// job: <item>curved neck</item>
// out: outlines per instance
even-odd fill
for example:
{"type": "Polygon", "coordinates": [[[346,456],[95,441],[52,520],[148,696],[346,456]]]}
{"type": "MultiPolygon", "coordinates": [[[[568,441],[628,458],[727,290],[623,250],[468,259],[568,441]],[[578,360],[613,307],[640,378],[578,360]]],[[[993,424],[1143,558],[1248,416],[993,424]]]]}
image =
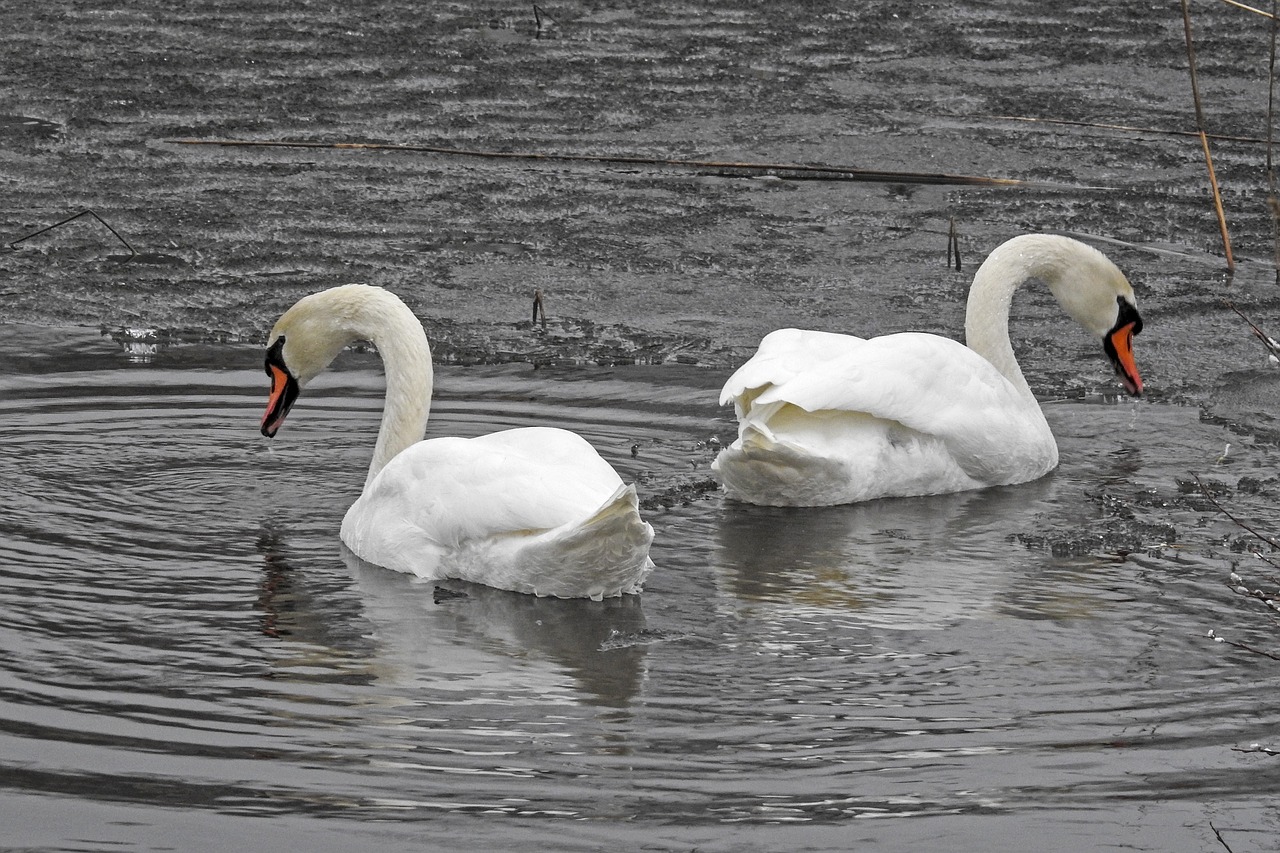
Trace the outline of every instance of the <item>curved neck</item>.
{"type": "Polygon", "coordinates": [[[992,252],[976,273],[967,301],[965,332],[967,346],[989,361],[1023,396],[1035,400],[1023,375],[1013,350],[1009,334],[1009,317],[1013,294],[1029,278],[1052,279],[1062,260],[1050,242],[1024,238],[1009,241],[992,252]]]}
{"type": "Polygon", "coordinates": [[[371,482],[387,463],[407,447],[423,439],[428,419],[433,388],[433,371],[429,346],[421,323],[405,308],[412,326],[389,323],[370,337],[382,357],[386,378],[386,391],[383,415],[366,482],[371,482]]]}
{"type": "Polygon", "coordinates": [[[366,485],[406,447],[421,441],[426,431],[426,420],[430,414],[434,378],[431,369],[431,352],[421,325],[414,319],[420,342],[381,333],[371,339],[381,355],[387,379],[387,400],[383,404],[383,422],[378,430],[378,441],[374,445],[374,456],[369,463],[369,475],[365,480],[366,485]]]}
{"type": "Polygon", "coordinates": [[[280,346],[278,357],[299,388],[304,387],[330,364],[349,343],[362,340],[374,343],[384,363],[386,386],[383,415],[366,482],[370,483],[392,458],[424,437],[433,389],[431,353],[421,322],[397,296],[379,287],[350,283],[303,297],[279,318],[270,336],[272,347],[280,346]]]}

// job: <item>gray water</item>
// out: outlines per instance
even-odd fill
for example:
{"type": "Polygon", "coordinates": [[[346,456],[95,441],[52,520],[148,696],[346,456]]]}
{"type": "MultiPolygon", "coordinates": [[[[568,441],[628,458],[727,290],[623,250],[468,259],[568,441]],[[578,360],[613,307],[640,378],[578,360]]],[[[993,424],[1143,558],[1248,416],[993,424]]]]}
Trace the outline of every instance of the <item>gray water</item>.
{"type": "MultiPolygon", "coordinates": [[[[465,434],[543,423],[579,430],[639,489],[655,531],[655,571],[643,596],[601,602],[542,600],[454,583],[423,583],[343,556],[336,528],[359,489],[379,416],[382,380],[374,355],[353,354],[311,387],[274,443],[256,433],[267,385],[257,348],[209,345],[131,354],[98,333],[15,326],[5,329],[0,384],[0,630],[7,653],[0,667],[0,821],[5,849],[446,849],[951,850],[1214,849],[1216,827],[1236,851],[1275,849],[1278,762],[1254,746],[1276,746],[1278,666],[1208,635],[1274,650],[1275,613],[1227,585],[1232,568],[1264,587],[1265,564],[1230,547],[1243,533],[1177,480],[1191,459],[1209,479],[1275,470],[1280,452],[1188,407],[1095,396],[1045,403],[1064,461],[1050,477],[1021,487],[819,510],[764,509],[732,503],[705,487],[709,439],[733,434],[728,414],[714,405],[718,374],[674,365],[621,368],[443,367],[429,434],[465,434]]],[[[1239,490],[1230,499],[1237,513],[1261,512],[1270,499],[1239,490]]]]}
{"type": "Polygon", "coordinates": [[[1250,551],[1266,547],[1204,494],[1265,535],[1280,535],[1280,374],[1224,298],[1280,336],[1274,220],[1266,197],[1269,22],[1215,0],[1192,2],[1202,99],[1238,270],[1227,277],[1191,101],[1183,23],[1177,5],[993,0],[946,4],[693,0],[538,3],[555,24],[539,31],[528,6],[493,0],[455,2],[8,3],[0,31],[0,714],[0,849],[9,850],[1063,850],[1278,850],[1277,660],[1276,570],[1250,551]],[[1070,326],[1045,291],[1028,287],[1014,303],[1013,344],[1059,440],[1062,464],[1050,477],[1014,488],[822,510],[765,510],[726,502],[709,482],[710,440],[734,433],[716,390],[768,330],[788,325],[869,335],[912,329],[959,335],[966,289],[980,258],[1014,233],[1068,232],[1103,248],[1132,278],[1146,325],[1136,349],[1147,390],[1141,403],[1118,399],[1098,346],[1070,326]],[[256,432],[266,394],[261,345],[277,315],[304,293],[357,280],[392,288],[422,317],[440,366],[433,436],[545,423],[579,430],[640,490],[658,565],[642,597],[597,603],[536,600],[453,584],[422,583],[344,558],[336,532],[367,468],[383,386],[375,357],[354,352],[314,384],[274,443],[256,432]],[[796,181],[729,170],[320,149],[225,149],[172,142],[223,139],[414,143],[472,150],[814,164],[1025,179],[1018,187],[796,181]],[[547,295],[548,329],[529,326],[533,288],[547,295]],[[946,265],[947,232],[956,225],[964,269],[946,265]],[[88,217],[27,237],[87,207],[119,234],[88,217]]]}

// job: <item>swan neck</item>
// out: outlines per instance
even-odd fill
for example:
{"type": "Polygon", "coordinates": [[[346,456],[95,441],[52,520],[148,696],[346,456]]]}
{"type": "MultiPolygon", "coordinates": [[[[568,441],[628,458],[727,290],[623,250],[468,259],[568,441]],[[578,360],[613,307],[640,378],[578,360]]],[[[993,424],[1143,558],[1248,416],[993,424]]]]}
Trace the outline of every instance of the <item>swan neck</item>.
{"type": "Polygon", "coordinates": [[[977,272],[970,290],[967,304],[965,333],[967,346],[989,361],[1023,396],[1035,400],[1023,375],[1012,346],[1009,333],[1010,310],[1014,293],[1029,278],[1038,277],[1044,272],[1035,257],[1015,252],[1002,252],[1000,247],[990,255],[977,272]]]}
{"type": "Polygon", "coordinates": [[[409,309],[397,300],[395,304],[387,306],[366,336],[376,347],[383,361],[386,380],[386,392],[382,419],[368,473],[366,485],[400,452],[423,439],[428,419],[433,386],[433,373],[430,350],[422,325],[409,309]]]}

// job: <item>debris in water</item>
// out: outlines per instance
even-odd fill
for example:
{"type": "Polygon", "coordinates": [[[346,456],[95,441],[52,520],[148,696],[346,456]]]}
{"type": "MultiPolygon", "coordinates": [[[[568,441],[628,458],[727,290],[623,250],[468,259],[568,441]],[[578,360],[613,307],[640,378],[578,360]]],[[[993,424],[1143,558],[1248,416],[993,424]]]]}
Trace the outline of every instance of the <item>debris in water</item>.
{"type": "Polygon", "coordinates": [[[122,258],[123,261],[133,260],[138,254],[131,245],[109,224],[93,210],[87,209],[57,222],[9,242],[9,249],[15,249],[17,244],[52,230],[84,216],[90,216],[96,220],[119,240],[129,252],[129,256],[112,256],[122,258]]]}

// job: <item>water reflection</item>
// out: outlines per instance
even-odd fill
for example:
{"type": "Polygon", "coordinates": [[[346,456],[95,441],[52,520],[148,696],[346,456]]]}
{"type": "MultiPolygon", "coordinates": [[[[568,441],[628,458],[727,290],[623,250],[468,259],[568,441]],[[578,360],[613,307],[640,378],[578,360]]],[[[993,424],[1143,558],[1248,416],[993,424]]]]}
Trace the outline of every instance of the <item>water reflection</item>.
{"type": "Polygon", "coordinates": [[[643,681],[646,644],[653,638],[646,629],[640,596],[627,596],[599,601],[543,599],[456,581],[425,582],[365,562],[335,543],[354,583],[355,597],[318,577],[300,578],[299,559],[290,555],[286,535],[274,524],[263,525],[256,543],[264,564],[256,603],[262,634],[290,642],[274,662],[283,678],[312,680],[318,669],[349,682],[363,670],[370,680],[393,686],[476,687],[479,682],[501,691],[503,671],[508,673],[510,688],[538,693],[565,691],[563,674],[573,677],[572,693],[582,692],[585,703],[624,708],[635,696],[643,681]]]}
{"type": "Polygon", "coordinates": [[[599,601],[539,598],[457,581],[425,582],[365,562],[343,548],[343,558],[356,580],[367,621],[373,623],[382,677],[403,684],[453,677],[472,679],[483,673],[508,672],[512,686],[533,690],[558,689],[561,671],[573,677],[574,689],[586,703],[622,708],[630,703],[641,686],[645,671],[645,621],[640,596],[627,596],[599,601]]]}
{"type": "Polygon", "coordinates": [[[159,342],[156,330],[148,328],[124,328],[113,336],[120,345],[131,363],[138,364],[150,364],[159,351],[159,342]]]}
{"type": "MultiPolygon", "coordinates": [[[[150,367],[134,366],[96,335],[12,330],[0,350],[1,482],[9,510],[0,547],[0,633],[13,653],[0,668],[0,771],[12,779],[4,796],[96,826],[109,800],[123,804],[113,826],[169,826],[175,814],[319,816],[324,832],[359,850],[396,825],[464,838],[486,850],[536,831],[555,838],[541,848],[643,847],[669,827],[699,823],[728,850],[765,842],[722,835],[726,827],[828,826],[839,850],[856,815],[1006,814],[1011,821],[1059,810],[1113,814],[1117,799],[1148,809],[1256,798],[1260,756],[1233,752],[1275,731],[1273,663],[1205,638],[1209,628],[1270,650],[1269,611],[1222,584],[1236,556],[1205,538],[1230,526],[1183,501],[1175,478],[1230,440],[1235,469],[1261,479],[1275,470],[1275,445],[1241,440],[1191,407],[1057,404],[1049,408],[1065,464],[1043,481],[1005,489],[801,512],[733,504],[700,489],[692,438],[715,432],[714,376],[674,384],[664,370],[519,374],[509,369],[445,369],[439,429],[460,435],[551,420],[589,435],[620,467],[643,471],[662,558],[645,596],[596,602],[537,599],[458,583],[425,583],[342,556],[337,529],[364,463],[383,388],[377,369],[345,371],[311,397],[297,438],[268,451],[254,430],[261,411],[260,369],[225,370],[257,353],[163,347],[150,367]],[[1159,526],[1177,527],[1184,547],[1121,560],[1102,551],[1121,535],[1149,542],[1159,526]]],[[[1234,489],[1230,505],[1264,519],[1274,496],[1260,479],[1256,490],[1234,489]]],[[[857,821],[878,826],[897,839],[902,821],[857,821]]],[[[764,847],[798,846],[780,833],[764,847]]]]}
{"type": "MultiPolygon", "coordinates": [[[[1030,514],[1055,488],[1051,477],[1031,484],[947,495],[898,499],[819,509],[769,508],[726,501],[716,537],[719,550],[717,579],[724,589],[743,601],[767,602],[795,607],[855,612],[861,621],[891,628],[937,628],[992,611],[1006,590],[1018,581],[1015,569],[1008,562],[993,559],[992,543],[1011,538],[1010,532],[1034,523],[1030,514]]],[[[1009,542],[1011,552],[1026,553],[1020,544],[1009,542]]]]}
{"type": "Polygon", "coordinates": [[[263,562],[263,571],[255,607],[261,613],[260,630],[266,636],[340,650],[346,655],[372,651],[362,626],[358,624],[362,617],[359,599],[350,594],[347,579],[305,570],[310,558],[290,553],[285,528],[269,521],[261,527],[255,544],[263,562]]]}

